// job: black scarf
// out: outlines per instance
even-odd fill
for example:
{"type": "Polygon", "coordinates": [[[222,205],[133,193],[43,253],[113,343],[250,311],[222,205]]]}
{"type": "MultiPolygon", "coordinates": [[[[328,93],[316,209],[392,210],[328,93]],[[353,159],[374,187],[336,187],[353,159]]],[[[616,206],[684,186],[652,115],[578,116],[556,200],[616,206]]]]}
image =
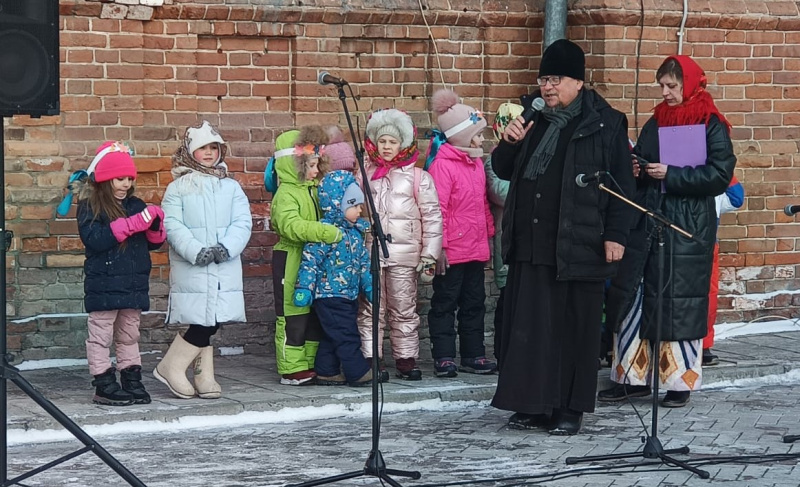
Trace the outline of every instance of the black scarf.
{"type": "Polygon", "coordinates": [[[555,152],[560,134],[561,130],[575,117],[580,116],[582,109],[582,100],[584,91],[580,90],[578,95],[566,108],[546,108],[541,112],[543,117],[550,122],[550,124],[544,134],[542,139],[535,149],[526,166],[523,177],[529,180],[536,180],[539,176],[545,172],[555,152]]]}

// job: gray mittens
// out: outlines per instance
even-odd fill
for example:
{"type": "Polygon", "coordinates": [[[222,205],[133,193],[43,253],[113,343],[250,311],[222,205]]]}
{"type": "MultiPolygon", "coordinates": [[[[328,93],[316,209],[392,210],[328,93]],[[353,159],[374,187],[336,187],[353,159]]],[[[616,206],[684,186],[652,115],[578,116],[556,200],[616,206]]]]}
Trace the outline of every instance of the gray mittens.
{"type": "Polygon", "coordinates": [[[213,261],[218,264],[226,262],[230,259],[230,255],[227,249],[223,245],[218,243],[210,249],[213,253],[213,261]]]}
{"type": "Polygon", "coordinates": [[[210,263],[214,261],[214,253],[213,248],[203,247],[197,255],[195,262],[195,265],[202,266],[206,266],[210,264],[210,263]]]}

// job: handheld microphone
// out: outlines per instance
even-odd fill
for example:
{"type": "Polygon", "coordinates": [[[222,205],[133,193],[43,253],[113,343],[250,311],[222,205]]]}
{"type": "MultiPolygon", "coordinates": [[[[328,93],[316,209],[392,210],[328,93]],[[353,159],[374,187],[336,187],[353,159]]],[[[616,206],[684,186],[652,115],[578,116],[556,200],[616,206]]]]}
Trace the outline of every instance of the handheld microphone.
{"type": "Polygon", "coordinates": [[[800,205],[787,205],[784,209],[784,213],[788,216],[792,216],[799,212],[800,212],[800,205]]]}
{"type": "Polygon", "coordinates": [[[645,158],[634,153],[631,153],[632,157],[636,160],[640,167],[645,168],[643,167],[650,163],[651,162],[645,159],[645,158]]]}
{"type": "Polygon", "coordinates": [[[321,85],[325,85],[332,84],[338,86],[342,86],[350,84],[344,79],[335,77],[331,75],[326,71],[321,71],[318,76],[318,83],[321,85]]]}
{"type": "MultiPolygon", "coordinates": [[[[526,109],[521,115],[523,118],[523,128],[530,123],[534,116],[536,112],[538,112],[545,108],[545,101],[540,97],[536,97],[532,102],[531,106],[526,109]]],[[[516,138],[509,135],[509,140],[512,142],[516,142],[516,138]]]]}
{"type": "Polygon", "coordinates": [[[582,188],[587,187],[589,183],[597,180],[608,172],[604,171],[598,171],[593,174],[588,175],[586,174],[578,174],[575,179],[577,185],[582,188]]]}

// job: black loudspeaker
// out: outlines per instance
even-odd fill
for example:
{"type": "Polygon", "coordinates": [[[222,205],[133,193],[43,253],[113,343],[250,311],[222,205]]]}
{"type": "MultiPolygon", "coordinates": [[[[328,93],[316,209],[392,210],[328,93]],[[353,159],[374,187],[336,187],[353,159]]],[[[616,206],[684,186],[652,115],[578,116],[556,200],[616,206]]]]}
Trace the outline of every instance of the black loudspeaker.
{"type": "Polygon", "coordinates": [[[59,97],[60,93],[59,74],[59,19],[58,0],[0,0],[0,117],[7,117],[17,114],[26,114],[36,117],[44,115],[58,115],[60,110],[59,97]]]}

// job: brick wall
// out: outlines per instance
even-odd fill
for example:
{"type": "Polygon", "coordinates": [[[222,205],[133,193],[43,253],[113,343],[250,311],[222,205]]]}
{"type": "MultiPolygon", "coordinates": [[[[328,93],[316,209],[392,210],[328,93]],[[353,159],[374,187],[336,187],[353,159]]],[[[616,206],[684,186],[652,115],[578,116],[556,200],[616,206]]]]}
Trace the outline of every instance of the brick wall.
{"type": "MultiPolygon", "coordinates": [[[[87,166],[99,142],[109,139],[129,140],[137,152],[138,195],[157,204],[170,180],[170,158],[185,127],[203,117],[218,126],[230,145],[229,165],[251,200],[255,229],[244,258],[249,323],[225,327],[217,343],[269,351],[272,322],[271,249],[277,237],[266,229],[270,200],[260,181],[276,135],[288,128],[313,122],[345,124],[335,89],[315,83],[322,68],[349,80],[359,97],[356,117],[362,128],[367,111],[391,105],[409,111],[423,133],[431,124],[427,98],[445,81],[471,104],[491,114],[499,104],[527,92],[533,80],[541,51],[544,0],[423,0],[424,21],[418,0],[163,0],[61,0],[61,116],[36,119],[20,116],[5,120],[6,219],[15,236],[6,264],[8,279],[8,347],[28,358],[82,356],[86,332],[82,306],[82,248],[73,218],[52,218],[70,171],[87,166]]],[[[800,132],[800,18],[796,1],[691,1],[683,53],[692,54],[707,71],[712,94],[734,127],[733,138],[739,161],[736,173],[749,194],[743,210],[723,217],[721,232],[721,320],[735,321],[769,315],[793,316],[799,302],[789,290],[798,289],[798,225],[780,210],[787,204],[799,202],[794,196],[800,175],[797,138],[800,132]]],[[[659,99],[653,73],[665,56],[676,52],[681,0],[645,0],[637,103],[635,104],[639,2],[616,0],[577,0],[570,3],[568,36],[587,50],[588,84],[630,116],[632,138],[659,99]]],[[[163,325],[163,312],[145,315],[141,349],[163,348],[174,333],[163,325]]],[[[166,309],[168,260],[164,251],[155,253],[151,292],[154,311],[166,309]]],[[[431,290],[421,290],[423,311],[431,290]]]]}

